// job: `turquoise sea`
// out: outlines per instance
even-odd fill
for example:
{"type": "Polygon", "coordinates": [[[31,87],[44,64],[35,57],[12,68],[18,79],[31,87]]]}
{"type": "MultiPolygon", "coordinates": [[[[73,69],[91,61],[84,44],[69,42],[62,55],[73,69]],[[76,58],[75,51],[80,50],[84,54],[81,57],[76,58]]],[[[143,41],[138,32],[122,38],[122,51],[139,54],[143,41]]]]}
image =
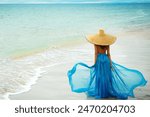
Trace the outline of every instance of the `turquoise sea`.
{"type": "Polygon", "coordinates": [[[21,55],[30,51],[35,51],[36,49],[50,47],[61,44],[64,41],[70,42],[73,40],[83,40],[83,34],[93,33],[102,27],[102,28],[107,29],[111,32],[115,33],[129,31],[133,31],[150,29],[150,4],[35,4],[14,4],[2,5],[1,3],[0,8],[0,51],[0,57],[7,57],[21,55]]]}
{"type": "MultiPolygon", "coordinates": [[[[40,71],[40,67],[43,67],[47,63],[41,63],[35,58],[23,60],[16,61],[11,58],[19,56],[23,56],[29,53],[36,52],[37,50],[52,49],[56,47],[63,46],[67,43],[67,44],[71,43],[75,41],[80,41],[85,40],[84,35],[96,32],[99,28],[103,28],[110,32],[115,34],[119,33],[138,32],[142,32],[150,30],[150,4],[146,3],[140,4],[136,3],[128,4],[101,4],[95,3],[97,4],[0,4],[0,67],[0,94],[1,98],[8,93],[14,93],[22,91],[26,85],[29,87],[28,81],[36,82],[31,80],[33,77],[37,78],[42,71],[40,71]],[[31,65],[34,61],[35,65],[31,65]],[[37,66],[39,67],[37,70],[37,66]]],[[[59,51],[55,50],[55,52],[43,57],[51,57],[53,57],[59,51]]],[[[54,63],[54,61],[50,61],[50,63],[54,63]]]]}

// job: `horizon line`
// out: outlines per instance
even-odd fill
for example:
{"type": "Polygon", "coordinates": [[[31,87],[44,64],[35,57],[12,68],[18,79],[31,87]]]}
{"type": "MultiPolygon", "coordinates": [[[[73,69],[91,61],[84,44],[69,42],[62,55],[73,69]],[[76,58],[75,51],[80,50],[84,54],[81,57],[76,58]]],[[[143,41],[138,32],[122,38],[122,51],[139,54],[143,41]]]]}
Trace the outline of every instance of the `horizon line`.
{"type": "Polygon", "coordinates": [[[109,4],[115,3],[113,4],[118,3],[122,4],[125,3],[150,3],[150,2],[0,2],[0,4],[97,4],[95,3],[99,4],[103,3],[102,4],[104,3],[109,4]]]}

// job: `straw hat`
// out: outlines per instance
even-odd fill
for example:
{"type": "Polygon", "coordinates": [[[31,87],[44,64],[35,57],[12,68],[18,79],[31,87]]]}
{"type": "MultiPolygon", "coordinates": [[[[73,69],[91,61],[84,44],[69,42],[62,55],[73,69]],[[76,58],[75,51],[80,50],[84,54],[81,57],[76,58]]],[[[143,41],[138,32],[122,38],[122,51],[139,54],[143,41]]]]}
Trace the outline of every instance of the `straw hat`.
{"type": "Polygon", "coordinates": [[[116,37],[105,33],[104,30],[100,29],[98,34],[92,35],[87,36],[87,39],[90,43],[98,45],[109,45],[113,44],[116,40],[116,37]]]}

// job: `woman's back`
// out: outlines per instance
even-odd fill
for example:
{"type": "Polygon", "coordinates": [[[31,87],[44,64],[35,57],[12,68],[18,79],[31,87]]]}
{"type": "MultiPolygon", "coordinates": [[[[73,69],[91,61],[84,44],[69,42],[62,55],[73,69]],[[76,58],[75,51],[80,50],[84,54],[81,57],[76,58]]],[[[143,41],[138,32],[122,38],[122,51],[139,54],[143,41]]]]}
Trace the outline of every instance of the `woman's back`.
{"type": "Polygon", "coordinates": [[[97,53],[106,53],[108,46],[105,46],[95,45],[97,50],[97,53]]]}

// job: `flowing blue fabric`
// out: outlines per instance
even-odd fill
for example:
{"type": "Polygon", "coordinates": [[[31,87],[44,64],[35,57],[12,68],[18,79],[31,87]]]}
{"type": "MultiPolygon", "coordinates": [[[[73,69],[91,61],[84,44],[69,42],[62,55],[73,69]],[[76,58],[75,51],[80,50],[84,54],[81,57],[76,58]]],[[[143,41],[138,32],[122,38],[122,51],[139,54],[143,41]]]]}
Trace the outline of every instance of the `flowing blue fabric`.
{"type": "Polygon", "coordinates": [[[127,99],[128,97],[129,96],[134,97],[134,95],[133,90],[137,87],[146,85],[147,81],[144,78],[141,72],[137,71],[138,70],[129,69],[113,62],[112,63],[112,68],[110,65],[110,61],[107,55],[105,54],[98,54],[96,62],[93,66],[89,66],[84,63],[78,63],[74,65],[72,69],[68,71],[68,76],[70,85],[73,92],[81,93],[84,92],[89,96],[95,97],[97,99],[103,98],[114,97],[120,99],[127,99]]]}

